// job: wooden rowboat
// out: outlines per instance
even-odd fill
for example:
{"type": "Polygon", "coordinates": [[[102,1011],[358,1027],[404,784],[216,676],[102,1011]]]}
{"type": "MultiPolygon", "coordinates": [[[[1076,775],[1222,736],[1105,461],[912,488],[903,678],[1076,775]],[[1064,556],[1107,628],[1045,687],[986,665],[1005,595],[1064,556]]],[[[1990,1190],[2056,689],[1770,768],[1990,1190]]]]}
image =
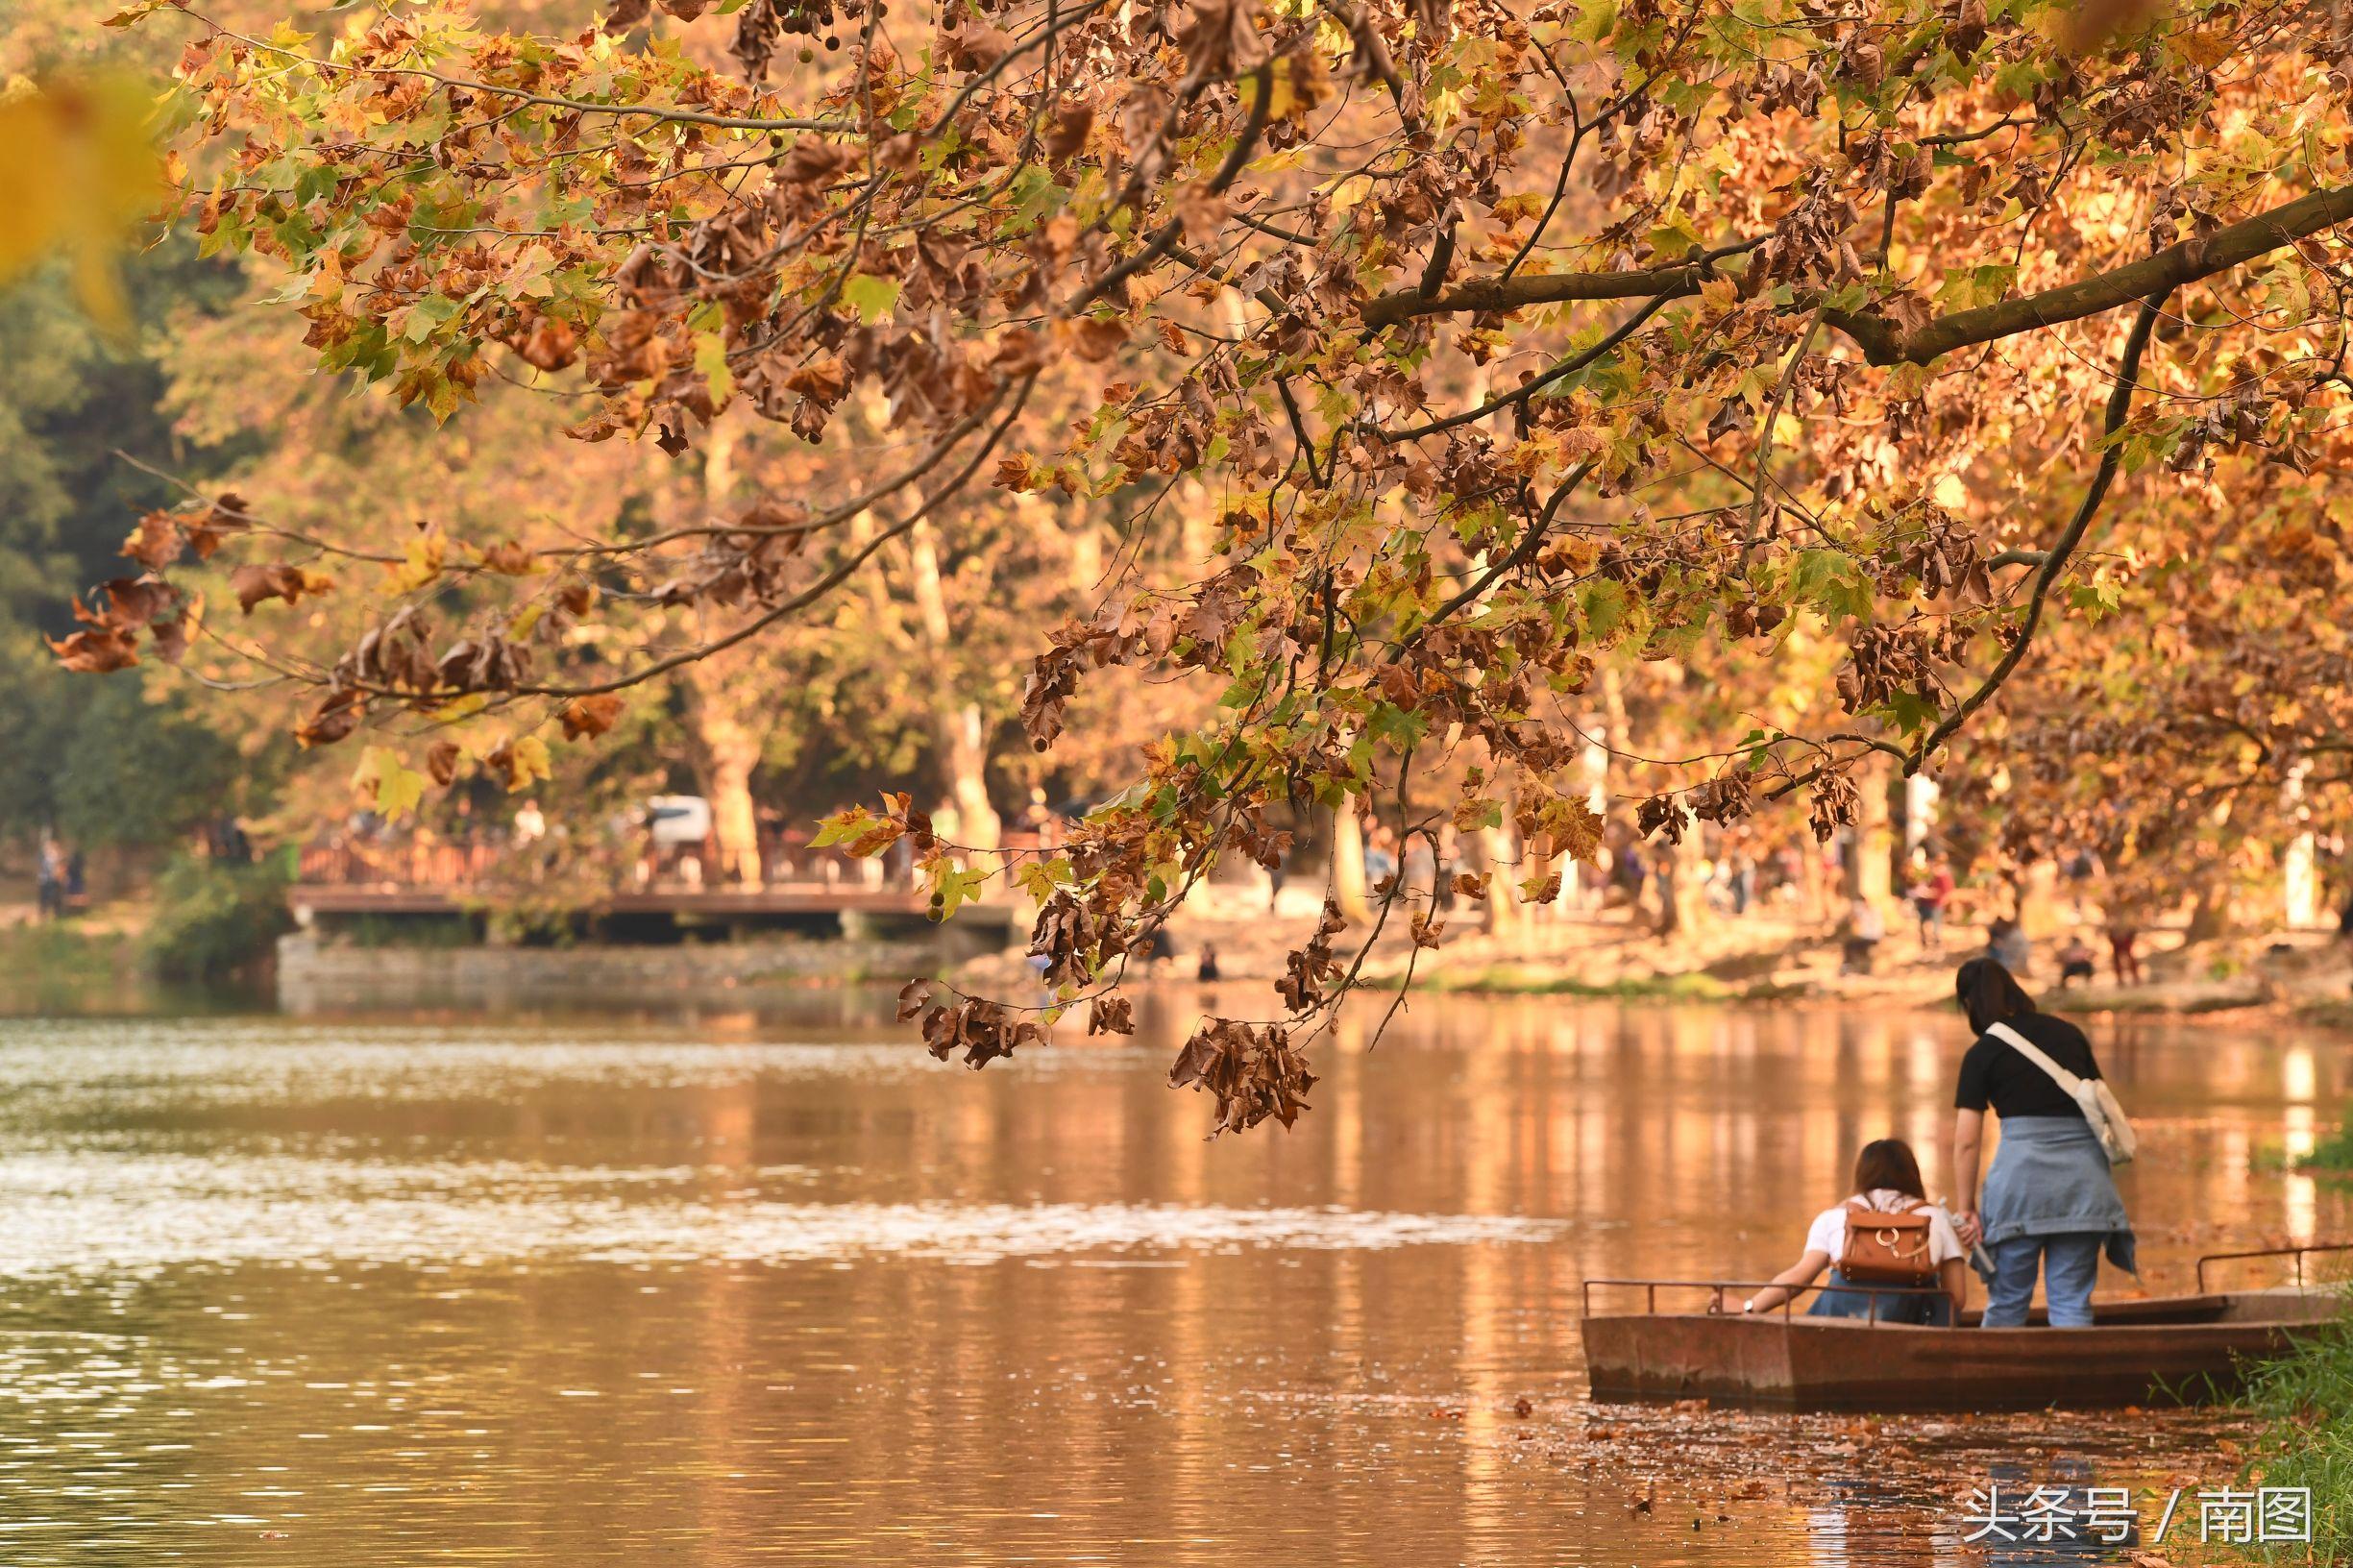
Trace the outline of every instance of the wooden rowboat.
{"type": "Polygon", "coordinates": [[[1922,1327],[1858,1319],[1816,1318],[1787,1309],[1751,1315],[1717,1311],[1659,1311],[1659,1291],[1707,1305],[1756,1287],[1732,1281],[1587,1281],[1583,1341],[1593,1399],[1598,1402],[1708,1400],[1725,1405],[1794,1410],[1981,1411],[2198,1403],[2228,1399],[2243,1386],[2248,1363],[2280,1355],[2341,1318],[2347,1301],[2342,1291],[2304,1284],[2298,1283],[2267,1288],[2096,1302],[2093,1327],[1983,1329],[1974,1311],[1963,1314],[1960,1327],[1922,1327]],[[1593,1290],[1640,1288],[1647,1310],[1611,1315],[1592,1311],[1593,1290]]]}

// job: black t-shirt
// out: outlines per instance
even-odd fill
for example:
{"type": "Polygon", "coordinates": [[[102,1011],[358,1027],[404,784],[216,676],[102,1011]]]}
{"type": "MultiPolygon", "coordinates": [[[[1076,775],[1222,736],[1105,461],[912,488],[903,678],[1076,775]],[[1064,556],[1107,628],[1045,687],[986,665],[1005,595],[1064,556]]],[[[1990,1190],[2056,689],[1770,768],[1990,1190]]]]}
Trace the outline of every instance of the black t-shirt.
{"type": "MultiPolygon", "coordinates": [[[[1962,1058],[1955,1102],[1958,1108],[1983,1112],[1990,1107],[2003,1119],[2019,1116],[2083,1117],[2080,1108],[2042,1068],[2005,1041],[1989,1035],[1976,1040],[1962,1058]]],[[[2002,1020],[2063,1066],[2087,1080],[2102,1076],[2088,1041],[2079,1029],[2064,1019],[2037,1012],[2002,1020]]]]}

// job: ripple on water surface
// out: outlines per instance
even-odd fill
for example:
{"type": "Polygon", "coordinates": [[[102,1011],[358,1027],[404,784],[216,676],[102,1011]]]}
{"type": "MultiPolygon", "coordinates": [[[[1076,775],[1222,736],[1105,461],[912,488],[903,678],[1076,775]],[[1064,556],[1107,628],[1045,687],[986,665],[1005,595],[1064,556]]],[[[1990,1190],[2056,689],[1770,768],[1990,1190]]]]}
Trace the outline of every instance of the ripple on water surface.
{"type": "Polygon", "coordinates": [[[53,1153],[0,1157],[0,1207],[9,1217],[0,1275],[143,1275],[169,1268],[346,1262],[481,1266],[529,1261],[622,1264],[817,1261],[896,1254],[968,1263],[1052,1254],[1237,1247],[1377,1249],[1412,1245],[1547,1241],[1563,1232],[1564,1222],[1513,1217],[1212,1205],[791,1202],[766,1195],[772,1187],[808,1178],[795,1167],[542,1167],[507,1162],[402,1164],[281,1157],[53,1153]]]}

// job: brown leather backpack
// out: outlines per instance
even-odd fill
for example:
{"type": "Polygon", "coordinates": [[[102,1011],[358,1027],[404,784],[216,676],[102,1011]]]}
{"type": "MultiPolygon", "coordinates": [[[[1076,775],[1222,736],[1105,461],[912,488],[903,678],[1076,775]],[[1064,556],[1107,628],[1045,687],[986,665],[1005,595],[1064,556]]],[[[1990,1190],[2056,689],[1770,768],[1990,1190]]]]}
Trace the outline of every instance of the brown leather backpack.
{"type": "Polygon", "coordinates": [[[1918,1286],[1935,1284],[1938,1266],[1931,1261],[1931,1209],[1924,1203],[1906,1212],[1883,1212],[1850,1199],[1844,1245],[1836,1266],[1847,1281],[1862,1286],[1918,1286]]]}

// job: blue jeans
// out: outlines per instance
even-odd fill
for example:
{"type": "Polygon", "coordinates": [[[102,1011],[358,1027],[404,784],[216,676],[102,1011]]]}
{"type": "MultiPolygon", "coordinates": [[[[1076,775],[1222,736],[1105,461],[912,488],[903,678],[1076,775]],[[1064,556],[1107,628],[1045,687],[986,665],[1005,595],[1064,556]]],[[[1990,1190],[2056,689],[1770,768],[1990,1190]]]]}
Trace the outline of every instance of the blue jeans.
{"type": "Polygon", "coordinates": [[[1884,1289],[1875,1295],[1867,1287],[1850,1286],[1836,1267],[1831,1269],[1805,1315],[1816,1317],[1872,1319],[1881,1323],[1949,1327],[1951,1322],[1951,1299],[1941,1292],[1926,1294],[1884,1289]]]}
{"type": "Polygon", "coordinates": [[[2098,1232],[2040,1237],[2018,1237],[1986,1244],[1994,1264],[1994,1276],[1988,1286],[1989,1299],[1982,1320],[1983,1327],[2018,1327],[2025,1323],[2039,1267],[2044,1279],[2048,1320],[2052,1327],[2088,1327],[2094,1323],[2090,1301],[2106,1237],[2098,1232]]]}

